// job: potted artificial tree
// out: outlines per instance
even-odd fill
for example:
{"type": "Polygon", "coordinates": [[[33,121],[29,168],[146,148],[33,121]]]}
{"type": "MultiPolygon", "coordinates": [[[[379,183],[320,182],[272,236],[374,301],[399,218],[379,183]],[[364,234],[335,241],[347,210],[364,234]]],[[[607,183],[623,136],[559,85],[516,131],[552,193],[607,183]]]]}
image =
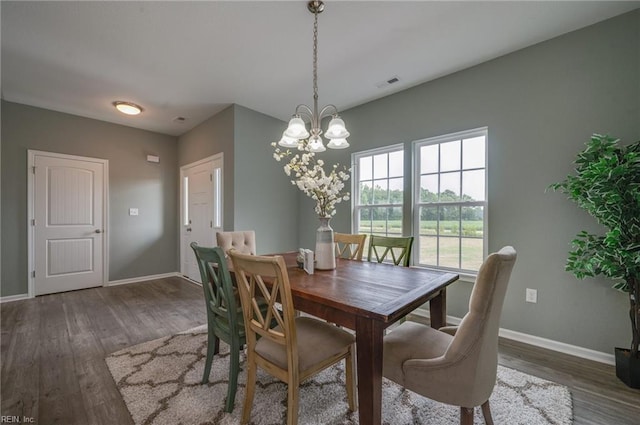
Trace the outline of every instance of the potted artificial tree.
{"type": "Polygon", "coordinates": [[[627,146],[620,146],[615,138],[594,134],[584,151],[577,155],[575,175],[570,175],[563,181],[549,186],[553,189],[564,193],[581,208],[585,210],[606,228],[606,234],[599,236],[582,230],[572,242],[572,249],[569,253],[566,269],[580,279],[599,275],[603,275],[614,280],[614,288],[628,293],[630,305],[629,313],[632,331],[631,349],[615,348],[616,374],[624,383],[633,388],[640,388],[640,359],[639,355],[640,327],[640,141],[627,146]]]}

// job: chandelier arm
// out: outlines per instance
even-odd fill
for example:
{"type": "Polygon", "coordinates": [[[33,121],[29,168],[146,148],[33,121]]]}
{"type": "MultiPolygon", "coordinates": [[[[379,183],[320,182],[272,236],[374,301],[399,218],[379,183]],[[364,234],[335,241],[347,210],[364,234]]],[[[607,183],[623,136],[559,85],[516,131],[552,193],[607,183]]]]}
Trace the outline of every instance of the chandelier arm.
{"type": "Polygon", "coordinates": [[[309,119],[310,123],[311,130],[319,127],[318,122],[319,121],[316,115],[312,109],[308,106],[304,104],[301,104],[296,107],[295,111],[296,115],[307,118],[309,119]]]}
{"type": "Polygon", "coordinates": [[[327,104],[329,105],[324,106],[320,112],[318,116],[318,118],[320,121],[323,117],[328,116],[336,115],[338,114],[338,110],[336,106],[332,104],[327,104]],[[333,113],[327,113],[331,108],[333,109],[333,113]]]}
{"type": "Polygon", "coordinates": [[[313,115],[313,112],[311,108],[305,104],[300,104],[296,106],[295,110],[295,114],[297,115],[306,116],[306,117],[311,119],[313,115]]]}

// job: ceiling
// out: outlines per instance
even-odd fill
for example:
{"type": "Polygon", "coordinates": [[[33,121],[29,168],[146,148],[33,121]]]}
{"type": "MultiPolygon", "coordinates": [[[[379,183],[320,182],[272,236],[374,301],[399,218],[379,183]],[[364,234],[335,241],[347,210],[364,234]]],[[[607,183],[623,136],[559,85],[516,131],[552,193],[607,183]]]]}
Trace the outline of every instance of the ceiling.
{"type": "MultiPolygon", "coordinates": [[[[298,103],[312,103],[312,37],[313,15],[307,10],[305,1],[96,2],[1,1],[1,91],[6,100],[172,135],[181,135],[229,105],[235,103],[286,121],[298,103]],[[139,103],[145,111],[135,118],[118,113],[111,104],[117,99],[139,103]]],[[[639,1],[609,1],[527,2],[327,1],[325,10],[319,17],[319,40],[318,65],[319,107],[331,102],[343,110],[474,65],[640,7],[639,1]],[[391,86],[382,84],[395,76],[399,81],[391,86]]]]}

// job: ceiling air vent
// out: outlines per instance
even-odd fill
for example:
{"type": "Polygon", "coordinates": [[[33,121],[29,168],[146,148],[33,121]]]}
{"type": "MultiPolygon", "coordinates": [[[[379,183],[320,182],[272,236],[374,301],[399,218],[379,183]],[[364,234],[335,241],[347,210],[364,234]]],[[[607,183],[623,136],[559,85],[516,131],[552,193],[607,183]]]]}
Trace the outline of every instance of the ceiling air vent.
{"type": "Polygon", "coordinates": [[[377,83],[376,86],[378,88],[383,88],[393,84],[399,82],[400,80],[398,76],[393,76],[384,81],[377,83]]]}

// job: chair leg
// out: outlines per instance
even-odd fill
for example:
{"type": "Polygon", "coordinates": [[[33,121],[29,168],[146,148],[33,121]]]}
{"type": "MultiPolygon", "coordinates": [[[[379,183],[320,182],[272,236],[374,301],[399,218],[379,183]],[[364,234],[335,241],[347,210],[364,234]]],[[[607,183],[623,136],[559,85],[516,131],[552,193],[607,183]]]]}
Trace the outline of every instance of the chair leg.
{"type": "Polygon", "coordinates": [[[485,422],[486,425],[494,425],[490,409],[489,399],[486,402],[481,405],[481,407],[485,422]]]}
{"type": "MultiPolygon", "coordinates": [[[[207,340],[207,351],[203,376],[202,381],[203,384],[208,383],[211,369],[212,362],[214,355],[218,353],[219,349],[219,340],[212,330],[209,330],[207,340]]],[[[208,328],[211,329],[211,327],[208,328]]]]}
{"type": "Polygon", "coordinates": [[[474,419],[474,408],[470,408],[462,407],[460,409],[460,425],[473,425],[474,419]]]}
{"type": "Polygon", "coordinates": [[[350,411],[355,412],[358,408],[357,404],[356,389],[357,388],[356,381],[356,376],[354,372],[355,368],[355,359],[353,345],[349,348],[349,353],[345,360],[346,364],[345,371],[346,386],[347,390],[347,395],[348,403],[350,411]]]}
{"type": "Polygon", "coordinates": [[[247,366],[247,374],[246,391],[244,404],[242,416],[241,424],[248,424],[250,419],[256,383],[256,374],[257,366],[254,361],[252,353],[248,353],[247,366]]]}
{"type": "Polygon", "coordinates": [[[235,398],[237,387],[237,383],[239,371],[240,344],[238,340],[234,338],[231,342],[230,347],[230,356],[229,379],[225,411],[228,412],[232,412],[234,408],[235,398]]]}
{"type": "Polygon", "coordinates": [[[287,383],[288,389],[287,412],[287,425],[297,425],[298,421],[298,406],[299,386],[299,382],[291,382],[291,381],[287,383]]]}

